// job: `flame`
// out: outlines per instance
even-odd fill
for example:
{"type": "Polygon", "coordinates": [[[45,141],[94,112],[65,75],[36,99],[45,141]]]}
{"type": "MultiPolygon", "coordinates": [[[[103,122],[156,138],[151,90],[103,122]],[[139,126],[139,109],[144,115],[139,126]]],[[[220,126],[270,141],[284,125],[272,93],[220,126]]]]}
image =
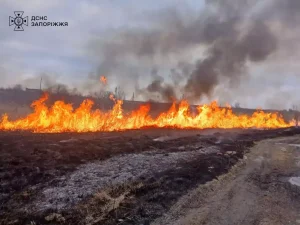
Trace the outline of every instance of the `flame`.
{"type": "Polygon", "coordinates": [[[105,86],[107,83],[107,78],[105,76],[101,76],[100,78],[100,82],[104,84],[105,86]]]}
{"type": "Polygon", "coordinates": [[[121,131],[131,129],[137,129],[145,127],[170,127],[183,129],[190,128],[202,129],[207,128],[276,128],[289,127],[294,125],[294,121],[286,123],[282,116],[277,113],[268,113],[258,110],[250,116],[246,115],[235,115],[230,108],[220,108],[215,101],[210,104],[197,107],[198,113],[193,117],[189,111],[190,106],[187,101],[181,101],[179,105],[173,103],[169,110],[160,114],[157,118],[153,118],[149,115],[150,105],[141,105],[137,110],[125,115],[122,108],[123,101],[117,100],[112,96],[115,102],[113,109],[107,113],[99,110],[92,110],[93,101],[85,99],[77,109],[73,109],[73,106],[62,101],[56,101],[51,107],[47,107],[45,102],[48,98],[47,94],[33,102],[31,106],[34,110],[33,112],[24,118],[13,121],[10,121],[7,114],[4,114],[0,123],[0,130],[12,131],[15,130],[26,130],[39,133],[79,132],[114,131],[121,131]]]}
{"type": "Polygon", "coordinates": [[[116,99],[113,94],[110,94],[109,97],[109,99],[115,102],[116,104],[116,99]]]}

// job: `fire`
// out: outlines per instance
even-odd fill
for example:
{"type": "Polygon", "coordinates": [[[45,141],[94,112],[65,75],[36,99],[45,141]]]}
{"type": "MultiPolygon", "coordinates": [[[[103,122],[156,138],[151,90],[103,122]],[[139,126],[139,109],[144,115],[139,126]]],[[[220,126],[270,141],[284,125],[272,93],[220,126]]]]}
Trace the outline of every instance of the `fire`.
{"type": "Polygon", "coordinates": [[[10,121],[7,114],[3,115],[0,124],[0,130],[24,130],[41,133],[78,132],[116,131],[121,131],[131,129],[137,129],[145,127],[170,127],[183,129],[192,128],[200,129],[209,128],[279,128],[293,126],[293,122],[286,123],[281,115],[274,113],[266,113],[260,110],[257,111],[250,116],[246,115],[235,115],[230,107],[224,108],[220,108],[216,101],[208,105],[198,106],[198,115],[192,116],[189,111],[190,106],[187,101],[183,101],[178,105],[174,103],[169,110],[160,114],[157,118],[153,118],[149,115],[150,105],[141,105],[137,110],[127,114],[124,113],[122,107],[123,102],[112,97],[115,102],[113,109],[107,112],[99,110],[92,110],[93,102],[90,100],[86,100],[75,110],[73,106],[62,101],[56,101],[51,107],[47,107],[45,102],[48,98],[47,93],[44,96],[32,103],[33,112],[24,118],[14,121],[10,121]]]}
{"type": "Polygon", "coordinates": [[[107,78],[105,76],[101,76],[100,78],[100,82],[104,84],[105,86],[107,83],[107,78]]]}
{"type": "Polygon", "coordinates": [[[113,94],[110,94],[109,99],[115,102],[116,104],[116,100],[113,94]]]}

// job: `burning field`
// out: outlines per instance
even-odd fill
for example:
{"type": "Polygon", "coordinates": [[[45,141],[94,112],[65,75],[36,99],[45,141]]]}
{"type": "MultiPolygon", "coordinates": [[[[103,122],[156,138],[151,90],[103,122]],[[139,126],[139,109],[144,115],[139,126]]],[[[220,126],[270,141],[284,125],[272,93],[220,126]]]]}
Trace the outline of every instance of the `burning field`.
{"type": "Polygon", "coordinates": [[[299,64],[300,38],[300,0],[240,0],[160,1],[157,5],[145,0],[135,4],[125,1],[94,1],[82,0],[76,4],[66,1],[45,4],[31,0],[17,3],[20,11],[12,12],[18,1],[1,1],[0,13],[9,17],[9,26],[0,35],[0,225],[42,225],[46,224],[73,225],[191,225],[197,224],[214,225],[300,225],[300,157],[299,98],[300,68],[299,64]],[[11,25],[16,25],[15,30],[25,25],[26,32],[13,32],[11,25]],[[266,110],[253,109],[260,106],[266,110]]]}
{"type": "MultiPolygon", "coordinates": [[[[257,110],[252,116],[244,115],[235,115],[230,108],[221,108],[214,102],[208,105],[199,106],[196,116],[189,112],[190,105],[184,100],[179,105],[174,102],[170,109],[153,119],[149,114],[150,107],[145,105],[130,113],[123,113],[121,101],[113,99],[115,105],[111,111],[92,110],[92,101],[86,100],[76,109],[62,101],[57,101],[50,107],[46,106],[47,94],[32,104],[33,112],[21,119],[10,121],[8,115],[4,115],[0,124],[0,164],[1,188],[0,199],[1,203],[0,224],[149,224],[153,222],[160,224],[174,224],[161,216],[172,211],[177,202],[193,190],[206,185],[226,174],[247,158],[255,144],[262,140],[283,137],[290,137],[300,134],[300,130],[292,126],[294,121],[287,122],[277,113],[272,114],[257,110]]],[[[292,175],[289,169],[286,176],[292,175]]],[[[180,224],[191,224],[185,222],[180,224]]]]}
{"type": "Polygon", "coordinates": [[[105,112],[98,110],[92,110],[93,102],[90,100],[86,100],[75,110],[71,104],[67,104],[62,101],[56,101],[51,107],[47,107],[45,102],[48,98],[47,93],[44,96],[32,103],[34,112],[24,118],[14,121],[10,121],[8,115],[4,115],[0,123],[0,130],[24,130],[42,133],[80,132],[115,131],[120,131],[150,127],[164,128],[168,127],[184,129],[192,128],[196,129],[215,128],[280,128],[289,127],[296,124],[292,121],[288,122],[284,121],[283,117],[278,113],[266,113],[262,110],[258,110],[250,116],[246,115],[235,115],[229,107],[221,109],[215,101],[208,105],[198,106],[196,115],[190,114],[190,106],[187,101],[182,101],[177,105],[175,102],[168,111],[160,113],[158,117],[152,118],[149,114],[150,109],[149,105],[141,105],[138,109],[127,114],[123,113],[122,104],[122,100],[116,100],[113,95],[109,97],[116,103],[110,112],[105,112]]]}

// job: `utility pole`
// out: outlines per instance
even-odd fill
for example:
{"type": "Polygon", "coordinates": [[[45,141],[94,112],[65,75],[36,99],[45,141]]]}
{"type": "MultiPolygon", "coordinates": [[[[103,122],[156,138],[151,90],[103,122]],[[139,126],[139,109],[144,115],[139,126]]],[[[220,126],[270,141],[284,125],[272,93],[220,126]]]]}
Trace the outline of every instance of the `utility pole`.
{"type": "Polygon", "coordinates": [[[299,113],[297,105],[293,105],[292,107],[294,112],[294,118],[296,125],[295,123],[296,127],[298,127],[299,116],[300,112],[299,113]]]}
{"type": "Polygon", "coordinates": [[[299,115],[298,107],[296,107],[295,117],[296,123],[296,127],[298,127],[299,115]]]}
{"type": "Polygon", "coordinates": [[[40,91],[42,91],[42,78],[41,76],[40,85],[40,91]]]}

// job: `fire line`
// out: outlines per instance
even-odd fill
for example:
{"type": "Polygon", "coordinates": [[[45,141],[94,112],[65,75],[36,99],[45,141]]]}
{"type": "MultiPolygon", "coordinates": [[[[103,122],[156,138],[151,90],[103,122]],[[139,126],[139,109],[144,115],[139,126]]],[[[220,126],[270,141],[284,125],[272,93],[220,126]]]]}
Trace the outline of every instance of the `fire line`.
{"type": "Polygon", "coordinates": [[[117,131],[121,131],[133,129],[138,129],[146,127],[155,127],[160,128],[169,127],[181,129],[188,129],[192,128],[196,129],[215,128],[280,128],[289,127],[295,125],[294,121],[289,122],[285,122],[282,116],[278,113],[267,113],[259,109],[251,115],[235,115],[230,107],[220,108],[216,101],[207,105],[197,106],[197,115],[193,115],[189,112],[190,104],[186,101],[181,101],[178,105],[174,102],[168,111],[160,113],[158,117],[153,118],[149,115],[150,105],[142,105],[136,110],[129,113],[125,114],[122,107],[123,101],[116,99],[113,109],[107,112],[99,110],[92,110],[93,102],[88,99],[83,101],[79,107],[74,110],[73,106],[62,101],[57,101],[50,107],[46,106],[45,102],[48,98],[48,94],[46,94],[32,103],[33,112],[25,117],[14,121],[9,120],[9,115],[4,114],[0,122],[0,130],[7,131],[25,130],[40,133],[82,132],[117,131]]]}

